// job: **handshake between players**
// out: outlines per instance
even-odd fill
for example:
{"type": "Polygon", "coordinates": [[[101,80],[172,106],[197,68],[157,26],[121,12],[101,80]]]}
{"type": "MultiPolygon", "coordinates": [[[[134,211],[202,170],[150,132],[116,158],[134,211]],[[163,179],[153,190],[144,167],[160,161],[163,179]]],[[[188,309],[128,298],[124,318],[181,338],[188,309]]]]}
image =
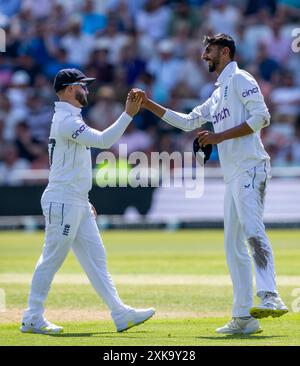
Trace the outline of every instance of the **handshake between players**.
{"type": "MultiPolygon", "coordinates": [[[[210,131],[205,130],[199,132],[193,142],[193,150],[196,158],[198,162],[202,165],[206,163],[209,159],[212,152],[212,144],[221,142],[220,134],[214,133],[210,131]]],[[[160,118],[164,116],[167,111],[167,109],[148,98],[146,94],[143,90],[137,88],[133,88],[128,94],[125,109],[127,113],[127,105],[134,105],[131,108],[141,107],[142,106],[160,118]]],[[[174,124],[172,123],[173,126],[178,127],[174,124]]]]}

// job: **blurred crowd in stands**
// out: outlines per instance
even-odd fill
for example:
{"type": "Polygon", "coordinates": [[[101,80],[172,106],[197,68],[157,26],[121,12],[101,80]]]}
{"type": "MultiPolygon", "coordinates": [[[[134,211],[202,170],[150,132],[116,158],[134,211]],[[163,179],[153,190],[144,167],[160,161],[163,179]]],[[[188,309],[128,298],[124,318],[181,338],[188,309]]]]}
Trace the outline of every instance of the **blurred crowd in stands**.
{"type": "MultiPolygon", "coordinates": [[[[0,53],[0,184],[19,184],[16,172],[19,168],[48,169],[48,139],[53,110],[53,104],[57,99],[52,87],[53,79],[59,69],[73,67],[81,69],[89,76],[95,76],[98,80],[90,87],[89,106],[83,110],[84,119],[91,126],[101,130],[110,125],[123,111],[127,93],[133,87],[143,88],[152,99],[174,110],[187,112],[207,99],[215,88],[216,75],[208,72],[206,63],[201,61],[203,34],[213,35],[220,32],[232,35],[236,41],[237,49],[236,59],[240,67],[245,69],[255,76],[261,88],[272,117],[271,126],[262,131],[263,142],[272,159],[273,166],[300,166],[300,52],[292,51],[292,43],[300,32],[300,0],[173,0],[0,0],[0,27],[5,31],[6,51],[0,53]],[[298,32],[292,36],[292,31],[297,28],[298,32]]],[[[152,151],[191,151],[196,132],[185,133],[173,128],[143,109],[136,117],[121,140],[110,149],[118,154],[118,143],[127,143],[129,155],[132,151],[143,151],[149,155],[152,151]]],[[[209,165],[219,166],[216,148],[209,165]]],[[[99,151],[93,149],[93,163],[99,151]]]]}

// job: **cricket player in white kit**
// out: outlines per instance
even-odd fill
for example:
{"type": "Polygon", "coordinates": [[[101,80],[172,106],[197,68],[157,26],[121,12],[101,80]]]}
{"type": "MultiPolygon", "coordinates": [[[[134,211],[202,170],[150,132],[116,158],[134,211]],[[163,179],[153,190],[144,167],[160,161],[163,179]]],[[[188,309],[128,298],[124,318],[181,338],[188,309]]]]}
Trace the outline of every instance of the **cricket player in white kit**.
{"type": "Polygon", "coordinates": [[[44,316],[44,303],[46,299],[55,274],[61,266],[71,248],[76,256],[98,294],[105,302],[109,308],[118,331],[123,331],[144,322],[154,314],[154,309],[134,309],[124,304],[118,295],[115,287],[107,270],[105,250],[95,220],[95,210],[88,200],[88,193],[92,186],[92,172],[90,146],[105,149],[111,147],[122,135],[134,116],[140,110],[141,98],[134,102],[127,98],[125,110],[115,123],[105,130],[101,132],[87,126],[81,117],[81,108],[87,105],[88,85],[95,78],[88,78],[78,69],[63,69],[56,76],[53,86],[60,100],[55,103],[55,111],[51,127],[49,142],[50,172],[49,183],[42,196],[41,203],[46,222],[45,241],[43,251],[34,272],[28,302],[28,307],[24,313],[21,331],[29,333],[53,334],[62,332],[63,328],[47,321],[44,316]]]}
{"type": "Polygon", "coordinates": [[[247,72],[238,68],[238,64],[234,61],[235,45],[233,38],[224,34],[219,34],[213,37],[205,37],[204,43],[206,47],[202,57],[208,64],[210,72],[216,72],[218,76],[215,90],[210,98],[203,104],[194,108],[190,114],[183,114],[168,110],[149,99],[144,92],[134,88],[130,94],[132,98],[142,96],[143,100],[142,106],[148,109],[168,123],[185,131],[191,131],[201,127],[204,123],[209,122],[213,123],[214,132],[204,131],[198,133],[200,146],[211,144],[218,144],[219,157],[226,185],[224,207],[224,229],[226,257],[233,285],[234,297],[231,321],[223,327],[215,330],[219,333],[233,334],[238,333],[247,334],[260,332],[261,328],[256,318],[261,318],[269,316],[277,317],[289,312],[279,296],[276,288],[273,253],[263,222],[264,197],[267,182],[270,177],[270,158],[263,146],[260,136],[260,129],[269,125],[270,121],[270,116],[259,87],[254,78],[247,72]],[[251,261],[246,242],[248,242],[254,261],[257,294],[261,300],[261,304],[253,308],[252,268],[251,261]]]}

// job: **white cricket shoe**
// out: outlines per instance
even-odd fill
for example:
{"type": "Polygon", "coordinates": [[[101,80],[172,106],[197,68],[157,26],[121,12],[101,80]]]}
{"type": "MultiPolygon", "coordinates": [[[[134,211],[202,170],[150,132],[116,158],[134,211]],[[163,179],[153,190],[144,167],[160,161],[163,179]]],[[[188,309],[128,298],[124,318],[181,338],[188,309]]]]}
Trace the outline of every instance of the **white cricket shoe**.
{"type": "Polygon", "coordinates": [[[260,327],[259,322],[255,319],[251,317],[249,319],[245,319],[236,317],[233,317],[229,323],[222,327],[216,329],[217,334],[218,333],[225,334],[253,334],[262,332],[262,330],[260,327]]]}
{"type": "Polygon", "coordinates": [[[262,294],[261,299],[261,303],[257,306],[251,308],[250,311],[251,316],[258,319],[264,318],[270,316],[275,317],[279,317],[287,313],[288,309],[280,297],[276,294],[266,292],[262,294]]]}
{"type": "Polygon", "coordinates": [[[44,318],[43,318],[39,321],[34,323],[28,322],[22,322],[20,329],[21,332],[26,333],[49,334],[58,334],[63,333],[63,327],[55,325],[56,324],[51,323],[44,318]]]}
{"type": "Polygon", "coordinates": [[[152,317],[155,313],[155,309],[151,308],[145,309],[135,309],[128,306],[126,306],[126,308],[122,311],[118,313],[113,313],[111,314],[115,324],[118,332],[122,332],[128,329],[143,323],[152,317]]]}

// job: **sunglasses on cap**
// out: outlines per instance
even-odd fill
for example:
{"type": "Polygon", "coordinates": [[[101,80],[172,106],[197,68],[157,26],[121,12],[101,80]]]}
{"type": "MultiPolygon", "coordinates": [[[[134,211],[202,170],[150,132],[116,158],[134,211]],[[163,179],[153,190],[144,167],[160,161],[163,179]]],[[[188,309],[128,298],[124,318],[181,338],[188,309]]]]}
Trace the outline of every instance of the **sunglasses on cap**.
{"type": "Polygon", "coordinates": [[[80,82],[74,82],[72,83],[66,83],[62,84],[63,86],[74,85],[79,85],[86,91],[88,91],[88,85],[86,83],[80,82]]]}

